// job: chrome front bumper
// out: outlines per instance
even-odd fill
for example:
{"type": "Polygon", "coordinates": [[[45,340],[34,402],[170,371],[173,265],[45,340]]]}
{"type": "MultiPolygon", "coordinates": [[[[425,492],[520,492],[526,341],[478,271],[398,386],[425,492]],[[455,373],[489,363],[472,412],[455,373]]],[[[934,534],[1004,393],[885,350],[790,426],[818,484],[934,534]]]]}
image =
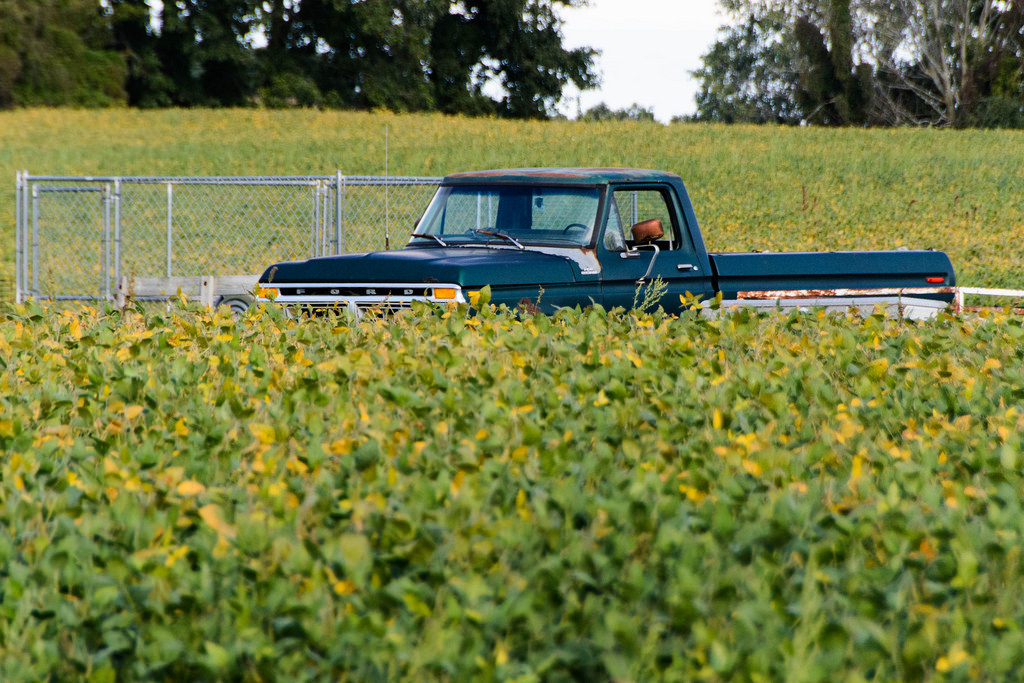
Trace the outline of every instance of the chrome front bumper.
{"type": "Polygon", "coordinates": [[[348,310],[360,318],[366,310],[378,309],[386,313],[409,308],[417,301],[440,305],[467,303],[467,299],[460,285],[429,283],[260,283],[256,288],[257,302],[270,303],[290,309],[307,309],[313,311],[348,310]]]}

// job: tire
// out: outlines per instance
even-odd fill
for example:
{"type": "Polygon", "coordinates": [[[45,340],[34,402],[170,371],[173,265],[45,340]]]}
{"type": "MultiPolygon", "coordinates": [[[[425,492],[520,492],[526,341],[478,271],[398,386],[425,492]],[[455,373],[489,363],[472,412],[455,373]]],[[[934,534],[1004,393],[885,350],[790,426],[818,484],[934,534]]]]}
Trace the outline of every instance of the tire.
{"type": "Polygon", "coordinates": [[[253,303],[252,297],[244,294],[239,294],[222,297],[215,304],[216,307],[227,306],[231,311],[234,316],[238,317],[244,314],[253,303]]]}

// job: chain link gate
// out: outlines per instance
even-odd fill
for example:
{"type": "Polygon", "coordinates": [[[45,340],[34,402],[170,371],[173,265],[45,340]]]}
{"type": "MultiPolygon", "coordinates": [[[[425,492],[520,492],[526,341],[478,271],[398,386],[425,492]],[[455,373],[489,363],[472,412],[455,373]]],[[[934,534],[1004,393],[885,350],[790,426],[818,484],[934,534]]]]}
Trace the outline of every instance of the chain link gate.
{"type": "Polygon", "coordinates": [[[99,177],[37,176],[19,171],[16,181],[16,298],[37,297],[65,300],[111,300],[126,278],[161,280],[163,291],[188,278],[243,276],[252,280],[270,263],[319,256],[402,247],[441,179],[436,177],[326,176],[250,177],[99,177]]]}

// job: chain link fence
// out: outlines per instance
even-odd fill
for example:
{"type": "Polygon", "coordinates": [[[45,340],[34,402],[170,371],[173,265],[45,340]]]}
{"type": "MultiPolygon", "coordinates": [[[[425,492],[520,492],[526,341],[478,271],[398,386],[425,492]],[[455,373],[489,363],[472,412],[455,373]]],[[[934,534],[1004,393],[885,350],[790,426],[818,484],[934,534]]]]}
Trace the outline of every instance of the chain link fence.
{"type": "Polygon", "coordinates": [[[341,175],[272,177],[101,177],[34,176],[19,171],[16,181],[16,296],[19,301],[29,296],[68,300],[111,299],[122,278],[170,278],[259,274],[269,263],[327,255],[402,247],[441,179],[434,177],[382,177],[341,175]]]}

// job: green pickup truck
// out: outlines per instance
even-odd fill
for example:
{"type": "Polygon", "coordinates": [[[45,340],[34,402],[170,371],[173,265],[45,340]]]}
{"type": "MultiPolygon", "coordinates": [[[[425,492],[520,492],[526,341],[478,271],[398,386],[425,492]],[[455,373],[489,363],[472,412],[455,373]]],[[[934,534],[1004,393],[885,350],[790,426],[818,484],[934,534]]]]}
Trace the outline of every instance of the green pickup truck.
{"type": "Polygon", "coordinates": [[[542,168],[459,173],[446,176],[403,249],[325,257],[270,265],[259,279],[258,298],[291,308],[346,308],[358,314],[369,308],[401,309],[418,300],[441,304],[468,302],[476,291],[490,285],[492,303],[550,312],[560,307],[600,303],[606,308],[634,306],[638,289],[660,278],[661,305],[667,312],[679,311],[687,294],[709,301],[720,294],[723,307],[863,309],[871,312],[878,303],[911,319],[933,316],[954,299],[955,275],[949,258],[942,252],[909,250],[813,253],[708,253],[688,194],[679,175],[660,171],[604,168],[542,168]]]}

